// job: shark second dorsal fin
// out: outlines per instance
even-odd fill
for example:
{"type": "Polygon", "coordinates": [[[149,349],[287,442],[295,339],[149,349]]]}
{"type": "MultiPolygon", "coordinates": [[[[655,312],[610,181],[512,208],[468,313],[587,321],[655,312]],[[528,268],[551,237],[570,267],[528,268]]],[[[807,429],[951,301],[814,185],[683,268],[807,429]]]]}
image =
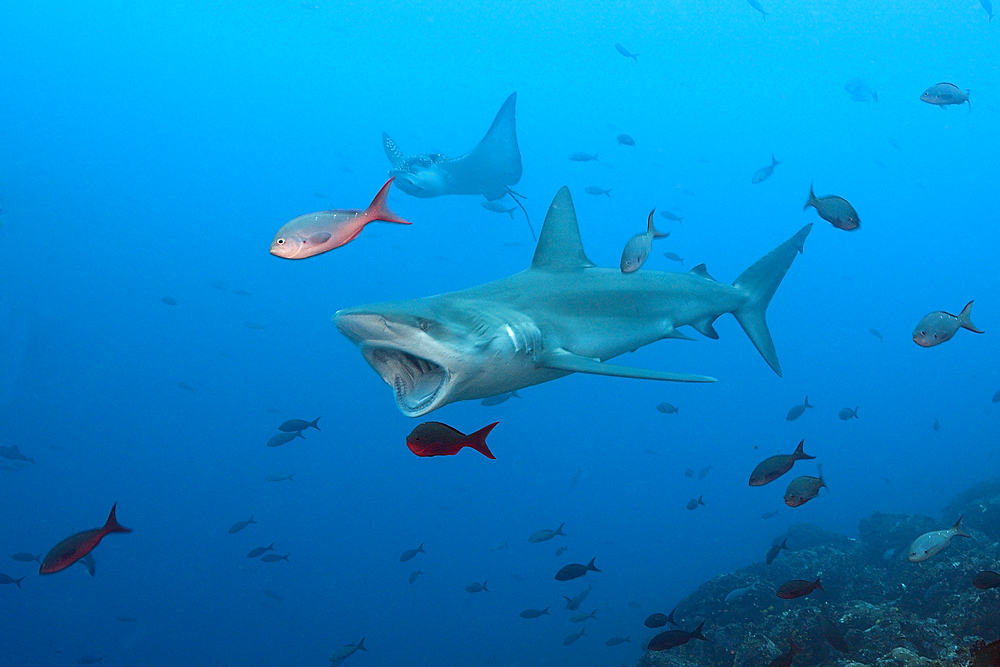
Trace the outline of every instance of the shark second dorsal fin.
{"type": "Polygon", "coordinates": [[[581,240],[575,211],[568,187],[563,186],[556,194],[546,215],[531,265],[531,269],[556,272],[569,272],[578,271],[595,266],[585,255],[581,240]]]}

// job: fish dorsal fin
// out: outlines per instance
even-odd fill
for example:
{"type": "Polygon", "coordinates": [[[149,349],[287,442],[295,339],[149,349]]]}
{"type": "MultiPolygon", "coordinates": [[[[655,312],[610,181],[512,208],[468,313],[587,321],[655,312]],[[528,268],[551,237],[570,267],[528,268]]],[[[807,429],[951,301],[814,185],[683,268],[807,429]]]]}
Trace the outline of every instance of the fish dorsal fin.
{"type": "Polygon", "coordinates": [[[689,273],[697,276],[711,281],[716,282],[714,278],[708,273],[706,265],[703,263],[692,268],[689,273]]]}
{"type": "Polygon", "coordinates": [[[532,269],[556,272],[574,272],[595,266],[585,255],[580,236],[576,214],[568,187],[563,186],[556,194],[546,215],[531,266],[532,269]]]}
{"type": "Polygon", "coordinates": [[[397,144],[391,139],[387,133],[383,132],[382,135],[384,151],[385,151],[387,157],[394,166],[398,165],[403,161],[404,157],[397,144]]]}

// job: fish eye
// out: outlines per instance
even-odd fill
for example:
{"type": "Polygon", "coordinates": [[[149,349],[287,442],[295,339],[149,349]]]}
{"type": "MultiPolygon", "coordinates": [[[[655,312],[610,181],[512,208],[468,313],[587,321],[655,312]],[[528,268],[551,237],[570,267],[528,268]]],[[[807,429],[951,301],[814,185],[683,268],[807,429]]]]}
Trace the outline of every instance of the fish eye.
{"type": "Polygon", "coordinates": [[[285,244],[285,240],[284,238],[280,238],[276,240],[277,245],[283,245],[285,244]]]}

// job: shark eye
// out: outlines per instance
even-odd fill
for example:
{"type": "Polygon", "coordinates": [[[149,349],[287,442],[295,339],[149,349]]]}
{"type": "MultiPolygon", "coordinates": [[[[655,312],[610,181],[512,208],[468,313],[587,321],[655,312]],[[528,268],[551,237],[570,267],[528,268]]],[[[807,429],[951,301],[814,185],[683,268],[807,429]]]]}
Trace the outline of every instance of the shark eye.
{"type": "Polygon", "coordinates": [[[280,238],[276,241],[277,245],[283,245],[285,244],[285,240],[284,238],[280,238]]]}
{"type": "Polygon", "coordinates": [[[418,326],[422,331],[426,331],[428,328],[428,324],[426,320],[422,319],[418,321],[418,326]]]}

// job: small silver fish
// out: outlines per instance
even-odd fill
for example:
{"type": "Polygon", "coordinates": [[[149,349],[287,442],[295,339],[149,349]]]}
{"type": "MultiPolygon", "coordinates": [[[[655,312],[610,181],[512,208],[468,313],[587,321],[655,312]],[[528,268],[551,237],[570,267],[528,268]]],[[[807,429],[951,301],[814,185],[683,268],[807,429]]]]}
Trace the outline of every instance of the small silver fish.
{"type": "Polygon", "coordinates": [[[635,146],[635,141],[630,135],[626,134],[621,134],[617,136],[617,140],[620,145],[631,146],[635,146]]]}
{"type": "Polygon", "coordinates": [[[619,43],[615,43],[614,46],[618,53],[625,57],[630,58],[637,62],[637,58],[640,53],[632,53],[625,47],[619,43]]]}
{"type": "Polygon", "coordinates": [[[853,418],[858,419],[857,411],[857,407],[853,410],[847,407],[845,407],[838,413],[838,417],[843,421],[847,421],[853,418]]]}
{"type": "Polygon", "coordinates": [[[571,615],[570,620],[573,623],[580,623],[585,621],[589,619],[596,619],[596,610],[589,613],[582,611],[578,611],[571,615]]]}
{"type": "Polygon", "coordinates": [[[980,0],[980,4],[988,16],[988,22],[991,22],[994,16],[992,10],[992,5],[991,0],[980,0]]]}
{"type": "Polygon", "coordinates": [[[266,481],[274,482],[291,481],[295,481],[294,476],[295,472],[287,475],[277,474],[271,474],[266,476],[266,481]]]}
{"type": "Polygon", "coordinates": [[[845,84],[844,89],[851,97],[853,101],[864,103],[870,101],[878,102],[878,94],[876,89],[863,79],[857,78],[852,78],[845,84]]]}
{"type": "Polygon", "coordinates": [[[514,216],[514,212],[518,209],[515,207],[508,208],[496,201],[481,201],[480,203],[483,208],[490,211],[503,214],[507,213],[513,220],[514,216]]]}
{"type": "Polygon", "coordinates": [[[882,334],[878,330],[874,328],[870,328],[869,333],[877,338],[884,343],[884,339],[882,334]]]}
{"type": "Polygon", "coordinates": [[[410,584],[415,583],[419,576],[424,573],[419,569],[411,573],[408,580],[410,584]]]}
{"type": "Polygon", "coordinates": [[[679,216],[668,210],[661,210],[661,216],[668,220],[677,222],[682,224],[683,217],[679,216]]]}
{"type": "Polygon", "coordinates": [[[549,540],[558,535],[566,536],[562,531],[565,524],[563,522],[556,530],[546,529],[539,530],[532,534],[527,540],[531,543],[538,543],[549,540]]]}
{"type": "Polygon", "coordinates": [[[910,546],[907,558],[910,562],[922,562],[937,554],[949,545],[953,537],[957,536],[964,537],[971,537],[961,529],[961,515],[954,525],[949,529],[928,532],[918,537],[910,546]]]}
{"type": "Polygon", "coordinates": [[[657,405],[656,408],[659,412],[666,414],[673,414],[678,413],[678,408],[669,403],[664,402],[657,405]]]}
{"type": "Polygon", "coordinates": [[[583,152],[573,152],[569,157],[570,160],[579,162],[596,161],[598,160],[598,154],[596,153],[593,155],[583,152]]]}
{"type": "Polygon", "coordinates": [[[695,510],[699,505],[703,506],[707,505],[703,502],[703,496],[699,496],[699,498],[695,499],[691,499],[687,504],[687,510],[695,510]]]}
{"type": "Polygon", "coordinates": [[[235,522],[229,529],[228,532],[230,534],[235,534],[241,531],[251,524],[256,524],[257,522],[253,518],[253,515],[247,520],[235,522]]]}
{"type": "Polygon", "coordinates": [[[682,258],[676,254],[668,251],[663,253],[664,257],[669,260],[681,263],[684,267],[684,258],[682,258]]]}
{"type": "Polygon", "coordinates": [[[610,647],[619,645],[625,643],[631,643],[630,636],[628,637],[613,637],[609,639],[605,642],[607,647],[608,646],[610,647]]]}
{"type": "Polygon", "coordinates": [[[750,6],[757,11],[761,13],[762,20],[766,20],[766,16],[770,14],[769,12],[765,11],[758,1],[759,0],[747,0],[750,6]]]}
{"type": "Polygon", "coordinates": [[[761,168],[754,173],[751,180],[752,184],[757,184],[762,182],[771,176],[775,167],[782,163],[775,159],[775,157],[772,153],[772,163],[769,165],[761,168]]]}
{"type": "Polygon", "coordinates": [[[598,186],[589,186],[585,188],[585,192],[592,195],[605,195],[610,198],[611,189],[603,189],[598,186]]]}
{"type": "Polygon", "coordinates": [[[564,638],[563,643],[565,646],[569,646],[585,635],[585,628],[581,628],[581,631],[578,633],[574,633],[569,635],[564,638]]]}
{"type": "Polygon", "coordinates": [[[655,208],[648,215],[646,232],[633,236],[626,245],[623,251],[620,263],[621,273],[631,273],[636,271],[644,264],[651,250],[651,245],[654,238],[667,238],[670,233],[662,233],[656,230],[654,224],[654,218],[655,208]]]}
{"type": "Polygon", "coordinates": [[[268,440],[266,447],[277,447],[288,443],[297,437],[305,438],[300,430],[295,432],[279,433],[268,440]]]}
{"type": "Polygon", "coordinates": [[[272,563],[282,561],[282,560],[287,561],[289,560],[290,553],[288,553],[283,556],[275,554],[267,554],[261,557],[261,562],[272,563]]]}
{"type": "Polygon", "coordinates": [[[790,409],[786,415],[786,421],[793,421],[799,418],[804,413],[807,408],[812,408],[816,407],[808,403],[808,396],[806,396],[803,404],[794,406],[790,409]]]}
{"type": "Polygon", "coordinates": [[[964,91],[954,84],[945,82],[942,82],[930,87],[921,94],[920,99],[926,103],[939,106],[943,111],[947,105],[960,105],[965,103],[969,103],[969,111],[971,114],[971,102],[969,98],[970,90],[966,88],[964,91]]]}
{"type": "Polygon", "coordinates": [[[478,582],[473,582],[469,584],[465,587],[465,591],[469,593],[489,592],[487,585],[487,581],[485,580],[481,584],[478,582]]]}
{"type": "Polygon", "coordinates": [[[971,309],[974,301],[969,301],[958,316],[942,311],[937,311],[930,313],[922,318],[915,328],[912,335],[914,342],[922,347],[931,347],[950,340],[961,327],[976,333],[985,333],[979,329],[971,322],[971,309]]]}

